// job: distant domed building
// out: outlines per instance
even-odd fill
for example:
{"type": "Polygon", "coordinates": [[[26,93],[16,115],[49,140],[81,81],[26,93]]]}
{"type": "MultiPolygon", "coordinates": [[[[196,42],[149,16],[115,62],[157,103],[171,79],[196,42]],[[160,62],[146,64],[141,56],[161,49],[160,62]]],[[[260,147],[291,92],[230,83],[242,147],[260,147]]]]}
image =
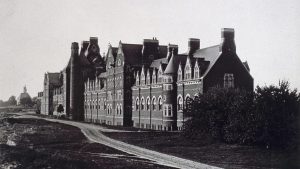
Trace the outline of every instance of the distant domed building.
{"type": "Polygon", "coordinates": [[[25,85],[23,89],[23,93],[21,93],[17,99],[17,105],[28,105],[32,103],[31,97],[30,96],[27,92],[27,90],[26,86],[25,85]]]}

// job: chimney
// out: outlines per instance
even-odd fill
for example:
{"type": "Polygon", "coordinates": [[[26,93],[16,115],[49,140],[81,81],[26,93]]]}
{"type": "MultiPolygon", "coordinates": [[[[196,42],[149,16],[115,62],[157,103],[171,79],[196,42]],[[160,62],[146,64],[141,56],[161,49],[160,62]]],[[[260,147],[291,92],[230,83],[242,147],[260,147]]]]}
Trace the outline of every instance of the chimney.
{"type": "Polygon", "coordinates": [[[144,39],[143,42],[143,47],[142,52],[143,58],[142,62],[145,63],[143,62],[148,62],[149,60],[149,59],[151,60],[156,59],[158,58],[159,48],[159,41],[155,38],[153,36],[153,39],[144,39]],[[149,58],[150,56],[151,58],[149,58]]]}
{"type": "Polygon", "coordinates": [[[82,41],[81,46],[82,49],[85,50],[86,50],[89,44],[89,41],[82,41]]]}
{"type": "Polygon", "coordinates": [[[90,37],[90,43],[93,44],[98,44],[98,38],[96,37],[90,37]]]}
{"type": "Polygon", "coordinates": [[[168,44],[168,49],[167,60],[169,61],[172,55],[172,51],[176,56],[178,53],[178,45],[172,44],[168,44]]]}
{"type": "Polygon", "coordinates": [[[234,40],[234,29],[232,28],[222,28],[221,33],[221,37],[222,39],[220,47],[220,51],[225,52],[234,52],[234,53],[236,52],[236,48],[234,40]]]}
{"type": "Polygon", "coordinates": [[[71,46],[71,54],[72,56],[77,55],[78,55],[78,53],[79,47],[77,42],[73,42],[71,46]]]}
{"type": "Polygon", "coordinates": [[[188,54],[191,55],[197,50],[200,49],[200,39],[194,38],[189,38],[188,43],[188,54]]]}

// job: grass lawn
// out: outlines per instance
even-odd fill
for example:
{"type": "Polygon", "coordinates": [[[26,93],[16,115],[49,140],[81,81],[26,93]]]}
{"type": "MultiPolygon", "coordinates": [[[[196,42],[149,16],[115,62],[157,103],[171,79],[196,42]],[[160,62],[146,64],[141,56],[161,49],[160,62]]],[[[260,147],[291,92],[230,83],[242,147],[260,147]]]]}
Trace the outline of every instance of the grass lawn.
{"type": "Polygon", "coordinates": [[[112,138],[142,147],[177,156],[216,166],[227,168],[250,168],[248,169],[257,168],[285,168],[289,169],[296,168],[300,168],[300,155],[299,151],[294,151],[272,150],[251,146],[230,145],[222,143],[214,142],[210,140],[201,139],[195,140],[190,140],[185,138],[178,132],[145,132],[105,132],[104,134],[112,138]]]}
{"type": "Polygon", "coordinates": [[[90,169],[107,168],[111,169],[140,168],[148,169],[157,168],[172,168],[156,164],[148,160],[139,158],[135,156],[120,151],[97,143],[92,143],[88,141],[78,128],[71,126],[47,121],[39,119],[15,119],[7,117],[6,115],[1,117],[1,112],[0,114],[0,168],[45,168],[68,169],[90,169]]]}

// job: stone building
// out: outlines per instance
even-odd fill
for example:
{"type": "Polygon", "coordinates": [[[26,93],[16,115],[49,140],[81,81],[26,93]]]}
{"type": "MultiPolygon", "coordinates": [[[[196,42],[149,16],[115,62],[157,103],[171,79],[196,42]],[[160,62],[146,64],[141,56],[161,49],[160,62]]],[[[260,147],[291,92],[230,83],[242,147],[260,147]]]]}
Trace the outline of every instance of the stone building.
{"type": "Polygon", "coordinates": [[[64,106],[65,112],[67,116],[74,120],[83,120],[88,122],[99,123],[110,125],[131,126],[156,130],[181,130],[184,121],[183,110],[189,100],[198,95],[207,91],[210,87],[217,86],[231,87],[244,89],[249,91],[253,91],[253,80],[247,62],[241,62],[236,53],[236,48],[234,40],[234,30],[229,28],[224,28],[221,32],[221,44],[205,48],[200,48],[200,39],[190,38],[188,41],[188,48],[186,52],[182,53],[178,53],[178,46],[173,44],[164,45],[160,45],[156,38],[150,39],[144,39],[142,44],[127,44],[120,41],[118,47],[113,47],[109,45],[107,53],[101,56],[97,38],[91,36],[90,41],[82,41],[80,52],[78,43],[72,43],[70,60],[61,73],[49,73],[45,74],[44,85],[44,90],[41,109],[42,113],[50,114],[54,111],[54,107],[60,104],[64,106]]]}

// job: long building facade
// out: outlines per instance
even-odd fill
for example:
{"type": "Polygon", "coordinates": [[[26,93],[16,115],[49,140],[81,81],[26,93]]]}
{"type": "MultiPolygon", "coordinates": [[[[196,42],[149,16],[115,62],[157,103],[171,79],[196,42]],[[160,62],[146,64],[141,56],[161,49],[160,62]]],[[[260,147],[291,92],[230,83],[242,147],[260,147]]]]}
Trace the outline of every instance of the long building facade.
{"type": "Polygon", "coordinates": [[[182,130],[184,122],[184,110],[189,100],[215,86],[221,86],[233,88],[241,88],[249,91],[253,91],[253,80],[247,62],[241,62],[236,53],[236,48],[234,40],[234,29],[228,28],[224,28],[221,32],[221,44],[205,48],[200,48],[200,40],[193,38],[188,39],[188,50],[184,53],[178,53],[178,45],[170,44],[161,46],[156,38],[150,39],[144,39],[142,44],[127,44],[120,41],[118,47],[113,47],[109,45],[107,53],[101,56],[97,38],[91,36],[90,41],[83,41],[80,50],[78,43],[74,42],[71,46],[71,56],[69,61],[65,68],[59,73],[46,73],[44,79],[44,90],[41,99],[41,113],[52,115],[58,105],[63,105],[64,111],[68,117],[74,120],[111,125],[126,126],[156,130],[182,130]]]}

